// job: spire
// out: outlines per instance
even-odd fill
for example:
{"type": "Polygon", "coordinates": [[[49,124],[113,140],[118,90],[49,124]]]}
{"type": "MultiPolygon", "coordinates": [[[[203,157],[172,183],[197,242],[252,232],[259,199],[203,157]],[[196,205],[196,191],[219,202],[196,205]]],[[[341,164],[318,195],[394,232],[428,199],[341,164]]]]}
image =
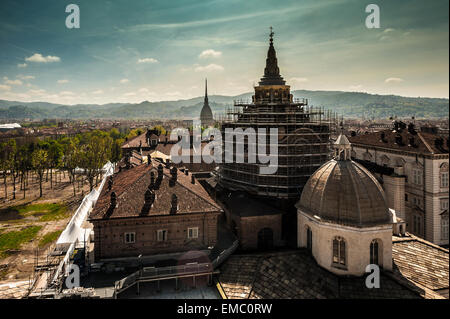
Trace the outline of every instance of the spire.
{"type": "Polygon", "coordinates": [[[207,78],[205,78],[205,95],[204,100],[206,105],[208,103],[208,99],[207,86],[207,78]]]}
{"type": "Polygon", "coordinates": [[[204,102],[200,115],[201,125],[205,127],[211,126],[214,121],[212,111],[209,105],[208,99],[207,86],[207,79],[205,79],[205,93],[204,102]]]}
{"type": "Polygon", "coordinates": [[[276,52],[273,43],[273,38],[274,34],[272,26],[270,27],[270,31],[269,38],[270,42],[266,62],[266,66],[264,71],[264,75],[259,83],[261,85],[283,85],[286,83],[280,75],[280,72],[277,63],[276,52]]]}

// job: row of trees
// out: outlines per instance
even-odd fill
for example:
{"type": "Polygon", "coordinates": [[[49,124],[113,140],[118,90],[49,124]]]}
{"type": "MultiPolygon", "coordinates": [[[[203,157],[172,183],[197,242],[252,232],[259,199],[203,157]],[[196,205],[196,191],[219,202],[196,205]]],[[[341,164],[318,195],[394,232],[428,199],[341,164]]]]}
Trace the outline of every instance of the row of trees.
{"type": "MultiPolygon", "coordinates": [[[[122,156],[120,146],[128,136],[115,129],[106,132],[98,130],[86,133],[79,134],[73,137],[65,137],[54,139],[36,140],[20,145],[13,139],[0,144],[0,172],[3,178],[5,197],[8,197],[7,175],[11,177],[13,188],[13,199],[16,198],[16,187],[18,183],[25,199],[30,174],[34,173],[39,183],[39,193],[42,198],[42,186],[44,179],[49,180],[51,189],[58,180],[58,173],[68,173],[70,181],[73,186],[74,195],[76,195],[76,186],[77,174],[81,172],[88,182],[92,191],[102,174],[101,169],[107,161],[116,162],[120,160],[122,156]],[[78,167],[82,171],[77,171],[78,167]]],[[[130,132],[132,136],[135,132],[130,132]]]]}

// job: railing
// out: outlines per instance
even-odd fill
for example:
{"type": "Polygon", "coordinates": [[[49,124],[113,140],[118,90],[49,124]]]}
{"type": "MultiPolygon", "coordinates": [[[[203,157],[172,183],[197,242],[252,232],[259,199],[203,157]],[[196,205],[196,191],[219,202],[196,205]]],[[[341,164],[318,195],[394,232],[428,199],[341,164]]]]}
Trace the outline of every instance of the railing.
{"type": "Polygon", "coordinates": [[[212,262],[213,267],[216,268],[222,264],[237,248],[239,244],[239,240],[235,240],[232,245],[227,249],[221,252],[219,256],[212,262]]]}
{"type": "Polygon", "coordinates": [[[213,273],[213,265],[210,263],[191,263],[193,264],[188,264],[176,266],[160,267],[145,267],[141,270],[137,271],[126,277],[120,280],[115,282],[114,289],[116,295],[121,292],[127,289],[140,282],[147,281],[152,281],[168,279],[186,276],[204,275],[213,273]]]}

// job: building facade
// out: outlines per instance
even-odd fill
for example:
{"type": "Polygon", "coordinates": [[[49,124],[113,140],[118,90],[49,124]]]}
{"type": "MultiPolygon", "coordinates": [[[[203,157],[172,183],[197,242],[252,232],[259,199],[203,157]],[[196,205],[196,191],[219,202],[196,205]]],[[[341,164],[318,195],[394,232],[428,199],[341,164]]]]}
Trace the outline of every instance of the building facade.
{"type": "Polygon", "coordinates": [[[222,211],[193,176],[187,172],[182,172],[174,167],[169,168],[164,166],[156,161],[130,168],[121,169],[111,177],[103,189],[95,206],[88,219],[94,225],[94,253],[96,261],[118,258],[144,256],[172,253],[181,253],[193,250],[202,250],[207,254],[217,241],[217,229],[218,217],[222,211]]]}
{"type": "Polygon", "coordinates": [[[433,243],[444,246],[448,245],[448,214],[449,188],[448,184],[449,168],[449,143],[447,138],[434,134],[421,132],[416,130],[413,124],[407,125],[400,122],[396,122],[393,129],[383,130],[378,132],[349,137],[352,144],[352,158],[365,166],[379,179],[387,195],[389,207],[394,208],[398,216],[406,221],[408,231],[433,243]]]}

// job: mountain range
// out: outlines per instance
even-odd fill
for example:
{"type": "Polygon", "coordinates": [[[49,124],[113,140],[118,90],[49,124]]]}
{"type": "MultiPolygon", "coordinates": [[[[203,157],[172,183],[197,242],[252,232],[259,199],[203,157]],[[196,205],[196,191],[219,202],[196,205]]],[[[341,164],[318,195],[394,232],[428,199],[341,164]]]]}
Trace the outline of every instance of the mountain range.
{"type": "MultiPolygon", "coordinates": [[[[189,99],[173,101],[130,103],[88,104],[67,105],[42,102],[21,102],[0,100],[0,119],[49,119],[53,118],[64,119],[91,119],[95,118],[130,119],[154,118],[165,119],[190,119],[198,117],[203,104],[203,96],[189,99]]],[[[318,106],[332,110],[346,117],[363,118],[387,118],[391,116],[425,118],[448,118],[449,110],[449,99],[441,98],[404,97],[393,95],[379,95],[359,92],[296,90],[291,92],[296,97],[307,98],[310,105],[318,106]]],[[[229,96],[215,95],[209,96],[209,103],[215,116],[225,113],[227,107],[233,106],[233,100],[244,100],[251,101],[252,93],[245,93],[237,96],[229,96]]]]}

